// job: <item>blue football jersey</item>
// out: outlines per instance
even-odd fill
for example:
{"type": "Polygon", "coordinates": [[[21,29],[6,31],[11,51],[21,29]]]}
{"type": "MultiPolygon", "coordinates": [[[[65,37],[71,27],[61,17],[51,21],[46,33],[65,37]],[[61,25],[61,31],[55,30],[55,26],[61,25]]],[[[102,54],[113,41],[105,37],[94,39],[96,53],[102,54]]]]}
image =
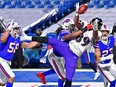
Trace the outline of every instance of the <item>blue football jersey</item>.
{"type": "Polygon", "coordinates": [[[11,61],[14,55],[16,49],[18,49],[19,45],[19,44],[23,43],[20,41],[20,37],[16,38],[15,38],[11,35],[10,34],[6,42],[4,43],[0,42],[0,57],[1,57],[6,60],[11,61]]]}
{"type": "Polygon", "coordinates": [[[58,36],[58,40],[60,40],[64,42],[69,43],[70,40],[65,40],[65,41],[61,38],[64,36],[68,34],[69,34],[71,33],[67,30],[61,30],[58,36]]]}
{"type": "MultiPolygon", "coordinates": [[[[69,34],[71,33],[67,30],[61,30],[59,34],[57,39],[67,43],[71,40],[65,40],[65,41],[61,38],[64,36],[68,34],[69,34]]],[[[61,57],[63,57],[58,53],[60,52],[56,52],[53,48],[53,52],[56,56],[61,57]]]]}
{"type": "MultiPolygon", "coordinates": [[[[115,40],[114,36],[110,35],[109,40],[109,41],[106,46],[101,40],[99,41],[98,42],[98,47],[100,48],[101,56],[101,57],[105,57],[111,54],[112,54],[113,48],[115,41],[115,40]]],[[[110,59],[103,62],[104,63],[109,63],[111,60],[110,59]]]]}

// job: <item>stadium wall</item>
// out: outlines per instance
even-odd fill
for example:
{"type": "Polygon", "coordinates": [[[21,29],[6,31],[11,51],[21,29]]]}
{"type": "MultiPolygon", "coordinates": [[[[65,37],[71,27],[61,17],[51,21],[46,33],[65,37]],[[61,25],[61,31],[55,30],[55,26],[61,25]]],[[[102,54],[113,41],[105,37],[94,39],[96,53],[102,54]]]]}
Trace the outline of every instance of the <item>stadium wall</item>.
{"type": "Polygon", "coordinates": [[[36,21],[42,17],[46,14],[50,12],[52,9],[48,9],[47,7],[47,9],[43,8],[44,9],[0,9],[0,16],[1,16],[5,19],[5,23],[7,23],[13,19],[21,25],[21,27],[25,27],[30,24],[36,21]]]}

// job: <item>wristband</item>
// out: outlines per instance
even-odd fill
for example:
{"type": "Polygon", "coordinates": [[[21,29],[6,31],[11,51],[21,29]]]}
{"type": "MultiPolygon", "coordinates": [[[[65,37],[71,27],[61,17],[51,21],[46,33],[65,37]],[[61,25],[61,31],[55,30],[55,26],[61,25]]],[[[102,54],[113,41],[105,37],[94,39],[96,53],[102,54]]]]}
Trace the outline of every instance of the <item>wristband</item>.
{"type": "Polygon", "coordinates": [[[79,15],[77,11],[75,15],[76,16],[78,16],[79,15]]]}

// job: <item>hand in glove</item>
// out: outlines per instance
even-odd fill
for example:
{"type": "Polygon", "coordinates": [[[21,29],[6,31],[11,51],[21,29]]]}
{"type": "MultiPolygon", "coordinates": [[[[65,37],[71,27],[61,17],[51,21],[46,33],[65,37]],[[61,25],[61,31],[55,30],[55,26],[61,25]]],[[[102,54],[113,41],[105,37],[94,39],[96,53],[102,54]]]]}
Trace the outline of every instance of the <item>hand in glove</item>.
{"type": "Polygon", "coordinates": [[[76,13],[78,13],[79,6],[79,2],[77,3],[76,4],[76,13]]]}
{"type": "Polygon", "coordinates": [[[86,28],[87,30],[88,31],[93,29],[93,26],[91,24],[87,24],[86,28]]]}
{"type": "Polygon", "coordinates": [[[81,31],[84,32],[94,29],[93,28],[91,24],[86,24],[88,25],[84,28],[81,28],[81,31]]]}
{"type": "Polygon", "coordinates": [[[12,21],[7,25],[7,29],[10,30],[14,29],[13,28],[14,23],[14,19],[12,19],[12,21]]]}
{"type": "Polygon", "coordinates": [[[98,24],[97,19],[96,21],[92,23],[93,29],[94,30],[98,30],[98,24]]]}

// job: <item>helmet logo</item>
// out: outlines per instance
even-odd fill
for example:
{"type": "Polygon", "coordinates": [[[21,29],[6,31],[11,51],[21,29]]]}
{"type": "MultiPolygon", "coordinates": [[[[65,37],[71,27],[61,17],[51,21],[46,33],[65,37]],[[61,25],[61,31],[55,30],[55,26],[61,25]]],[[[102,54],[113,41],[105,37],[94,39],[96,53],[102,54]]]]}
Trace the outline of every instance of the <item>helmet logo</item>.
{"type": "Polygon", "coordinates": [[[70,22],[70,19],[67,19],[63,21],[63,24],[66,23],[70,22]]]}
{"type": "Polygon", "coordinates": [[[104,26],[104,30],[107,30],[107,28],[105,24],[104,26]]]}

